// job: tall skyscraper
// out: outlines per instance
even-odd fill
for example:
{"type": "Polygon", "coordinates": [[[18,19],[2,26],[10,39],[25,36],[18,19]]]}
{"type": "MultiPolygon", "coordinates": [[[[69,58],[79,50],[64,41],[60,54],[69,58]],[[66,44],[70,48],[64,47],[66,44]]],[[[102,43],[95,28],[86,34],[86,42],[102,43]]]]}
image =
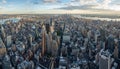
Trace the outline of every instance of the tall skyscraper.
{"type": "Polygon", "coordinates": [[[54,23],[55,22],[51,21],[50,26],[50,32],[53,33],[54,31],[54,23]]]}
{"type": "Polygon", "coordinates": [[[46,29],[47,35],[50,31],[50,26],[47,22],[46,24],[46,29]]]}
{"type": "Polygon", "coordinates": [[[3,67],[1,68],[6,69],[12,69],[12,66],[10,61],[10,57],[7,55],[6,54],[3,60],[3,67]]]}
{"type": "Polygon", "coordinates": [[[118,56],[118,46],[115,46],[114,53],[114,58],[116,58],[117,60],[118,56]]]}
{"type": "Polygon", "coordinates": [[[42,54],[43,56],[46,50],[46,30],[44,25],[43,24],[42,33],[42,54]]]}
{"type": "Polygon", "coordinates": [[[52,34],[54,31],[54,24],[55,24],[52,18],[50,18],[49,29],[52,34]]]}
{"type": "Polygon", "coordinates": [[[12,36],[10,35],[8,36],[7,37],[7,47],[11,47],[10,46],[12,42],[12,36]]]}
{"type": "Polygon", "coordinates": [[[100,33],[98,29],[95,34],[95,43],[99,42],[98,41],[98,36],[100,36],[100,33]]]}
{"type": "Polygon", "coordinates": [[[29,34],[29,45],[32,46],[32,36],[33,35],[29,34]]]}
{"type": "Polygon", "coordinates": [[[51,52],[51,41],[52,43],[51,38],[49,34],[46,34],[46,40],[47,52],[48,53],[50,54],[51,52]]]}
{"type": "Polygon", "coordinates": [[[108,44],[107,46],[109,51],[112,52],[114,51],[114,39],[112,34],[109,35],[107,40],[108,44]]]}
{"type": "Polygon", "coordinates": [[[112,60],[110,52],[101,50],[99,54],[99,69],[111,69],[112,60]]]}
{"type": "Polygon", "coordinates": [[[91,37],[91,32],[90,30],[87,32],[87,36],[89,40],[91,37]]]}
{"type": "Polygon", "coordinates": [[[1,38],[0,39],[0,57],[4,55],[5,53],[6,55],[6,48],[1,38]]]}
{"type": "Polygon", "coordinates": [[[120,59],[120,38],[118,41],[118,56],[120,59]]]}
{"type": "Polygon", "coordinates": [[[52,56],[57,56],[58,46],[58,44],[56,40],[53,40],[52,45],[52,56]]]}
{"type": "Polygon", "coordinates": [[[53,22],[51,17],[50,20],[50,25],[52,25],[52,21],[53,22]]]}
{"type": "Polygon", "coordinates": [[[104,29],[100,29],[100,39],[103,43],[104,42],[106,38],[105,37],[105,30],[104,29]]]}
{"type": "Polygon", "coordinates": [[[3,41],[4,44],[5,42],[5,38],[6,36],[5,31],[3,26],[1,26],[1,37],[3,41]]]}

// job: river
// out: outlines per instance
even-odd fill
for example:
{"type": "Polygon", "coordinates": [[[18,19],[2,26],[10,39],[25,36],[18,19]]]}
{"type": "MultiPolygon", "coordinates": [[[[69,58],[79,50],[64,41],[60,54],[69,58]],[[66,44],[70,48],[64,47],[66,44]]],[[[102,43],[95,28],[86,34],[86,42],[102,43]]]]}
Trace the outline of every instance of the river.
{"type": "Polygon", "coordinates": [[[20,22],[18,21],[22,18],[10,18],[8,19],[0,19],[0,24],[4,24],[5,22],[9,20],[13,22],[14,23],[20,22]]]}
{"type": "Polygon", "coordinates": [[[89,17],[78,15],[73,15],[74,17],[87,19],[98,20],[105,21],[103,20],[110,21],[120,21],[120,18],[106,18],[94,17],[89,17]]]}

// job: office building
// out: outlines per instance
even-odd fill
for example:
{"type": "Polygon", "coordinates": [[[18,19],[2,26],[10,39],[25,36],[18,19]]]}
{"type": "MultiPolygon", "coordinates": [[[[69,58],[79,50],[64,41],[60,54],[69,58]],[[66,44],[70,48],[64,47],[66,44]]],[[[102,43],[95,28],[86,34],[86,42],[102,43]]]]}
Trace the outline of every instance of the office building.
{"type": "Polygon", "coordinates": [[[7,52],[6,49],[6,48],[1,38],[0,39],[0,57],[4,56],[7,52]]]}
{"type": "Polygon", "coordinates": [[[46,50],[46,30],[44,25],[43,24],[42,33],[42,54],[43,56],[46,50]]]}
{"type": "Polygon", "coordinates": [[[113,60],[111,57],[111,56],[110,52],[101,50],[99,54],[99,69],[111,69],[111,67],[113,60]]]}
{"type": "Polygon", "coordinates": [[[57,56],[58,50],[58,44],[55,39],[54,41],[53,39],[52,44],[52,56],[57,56]]]}
{"type": "Polygon", "coordinates": [[[10,47],[12,43],[12,36],[10,35],[8,36],[7,37],[7,47],[10,47]]]}

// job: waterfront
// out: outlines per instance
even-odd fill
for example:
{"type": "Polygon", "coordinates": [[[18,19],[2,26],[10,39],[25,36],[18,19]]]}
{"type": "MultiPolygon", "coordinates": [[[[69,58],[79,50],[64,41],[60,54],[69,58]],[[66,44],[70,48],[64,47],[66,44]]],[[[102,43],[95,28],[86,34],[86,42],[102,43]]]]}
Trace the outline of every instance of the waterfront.
{"type": "Polygon", "coordinates": [[[16,23],[22,18],[10,18],[8,19],[0,19],[0,24],[3,24],[7,21],[12,21],[12,23],[16,23]]]}
{"type": "MultiPolygon", "coordinates": [[[[99,17],[95,16],[97,17],[84,16],[78,15],[73,15],[74,17],[86,19],[98,20],[107,21],[120,21],[120,18],[106,18],[102,17],[104,18],[97,16],[99,17]]],[[[105,14],[104,16],[106,16],[105,14]]]]}

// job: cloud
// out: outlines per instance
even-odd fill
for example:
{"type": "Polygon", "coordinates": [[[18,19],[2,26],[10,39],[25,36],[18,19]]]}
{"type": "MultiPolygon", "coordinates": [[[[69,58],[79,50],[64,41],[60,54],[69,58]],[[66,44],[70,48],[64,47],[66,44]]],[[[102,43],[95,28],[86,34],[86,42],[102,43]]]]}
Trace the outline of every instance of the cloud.
{"type": "Polygon", "coordinates": [[[57,0],[42,0],[45,2],[50,3],[57,2],[57,0]]]}
{"type": "Polygon", "coordinates": [[[104,0],[103,3],[104,5],[108,5],[113,1],[111,0],[104,0]]]}
{"type": "Polygon", "coordinates": [[[109,9],[117,11],[120,11],[120,5],[113,5],[109,7],[109,9]]]}
{"type": "MultiPolygon", "coordinates": [[[[71,0],[70,2],[65,4],[65,7],[61,7],[60,9],[73,10],[78,9],[82,9],[87,10],[85,9],[98,10],[112,10],[116,8],[114,7],[118,8],[118,6],[116,5],[111,6],[111,4],[113,0],[71,0]]],[[[119,5],[119,7],[120,7],[120,6],[119,5]]]]}
{"type": "Polygon", "coordinates": [[[6,4],[8,2],[5,0],[1,0],[0,3],[1,4],[6,4]]]}
{"type": "Polygon", "coordinates": [[[7,1],[5,0],[1,0],[0,3],[0,9],[3,9],[5,7],[3,5],[7,3],[7,1]]]}
{"type": "Polygon", "coordinates": [[[97,2],[97,6],[93,8],[100,9],[110,9],[110,5],[112,2],[112,0],[102,0],[101,2],[97,2]]]}
{"type": "Polygon", "coordinates": [[[93,9],[91,8],[97,5],[84,5],[82,6],[69,6],[60,8],[58,9],[70,10],[74,10],[78,9],[79,11],[79,9],[84,10],[88,10],[93,9]]]}
{"type": "Polygon", "coordinates": [[[2,10],[6,8],[4,6],[0,6],[0,10],[1,8],[2,10]]]}
{"type": "Polygon", "coordinates": [[[2,6],[0,6],[0,9],[2,9],[2,6]]]}
{"type": "Polygon", "coordinates": [[[27,2],[29,5],[34,4],[35,5],[40,4],[41,0],[27,0],[27,2]]]}
{"type": "Polygon", "coordinates": [[[80,0],[80,4],[83,5],[94,4],[98,1],[94,0],[80,0]]]}
{"type": "Polygon", "coordinates": [[[29,2],[35,5],[47,3],[57,3],[55,2],[61,3],[61,1],[59,0],[29,0],[27,1],[31,1],[29,2]]]}
{"type": "Polygon", "coordinates": [[[112,1],[113,0],[104,0],[100,3],[98,3],[98,5],[104,7],[108,7],[112,1]]]}
{"type": "Polygon", "coordinates": [[[71,0],[71,2],[79,2],[81,0],[71,0]]]}
{"type": "Polygon", "coordinates": [[[71,0],[71,3],[76,2],[80,4],[80,5],[84,5],[93,4],[97,2],[97,0],[71,0]]]}
{"type": "Polygon", "coordinates": [[[83,5],[88,4],[99,4],[97,3],[107,5],[111,3],[113,0],[71,0],[71,2],[78,2],[83,5]]]}
{"type": "Polygon", "coordinates": [[[5,4],[8,2],[6,0],[2,0],[2,3],[5,4]]]}
{"type": "Polygon", "coordinates": [[[91,9],[96,6],[97,1],[95,0],[72,0],[68,3],[66,3],[64,7],[59,8],[59,9],[70,10],[77,10],[75,9],[80,10],[78,9],[86,10],[91,9]]]}

